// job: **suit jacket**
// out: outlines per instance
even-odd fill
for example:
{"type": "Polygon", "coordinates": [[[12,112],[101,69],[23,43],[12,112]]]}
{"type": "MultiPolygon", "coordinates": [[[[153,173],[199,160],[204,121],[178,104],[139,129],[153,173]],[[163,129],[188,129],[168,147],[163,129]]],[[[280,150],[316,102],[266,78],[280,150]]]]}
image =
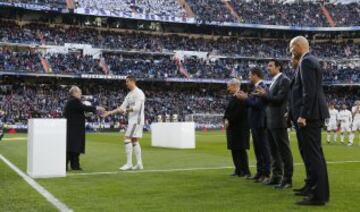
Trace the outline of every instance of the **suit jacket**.
{"type": "Polygon", "coordinates": [[[283,128],[287,128],[288,124],[287,125],[287,120],[285,116],[287,109],[288,95],[290,87],[290,81],[288,77],[283,74],[281,74],[270,88],[267,94],[264,98],[265,98],[267,104],[266,111],[266,117],[267,127],[268,129],[283,128]]]}
{"type": "MultiPolygon", "coordinates": [[[[259,128],[265,128],[266,126],[266,115],[265,113],[266,101],[265,99],[258,96],[252,95],[250,94],[248,99],[244,101],[249,108],[249,111],[248,116],[250,128],[254,129],[259,128]]],[[[267,88],[264,82],[262,82],[257,86],[259,86],[267,90],[267,88]]],[[[255,85],[252,91],[254,93],[256,90],[255,85]]]]}
{"type": "Polygon", "coordinates": [[[325,119],[329,117],[329,113],[326,102],[325,96],[323,91],[322,82],[322,70],[318,60],[314,56],[309,53],[305,54],[300,62],[298,69],[294,78],[291,83],[290,88],[290,99],[289,104],[290,113],[292,121],[296,122],[299,117],[302,117],[306,119],[308,124],[321,124],[325,119]]]}
{"type": "Polygon", "coordinates": [[[234,150],[239,149],[249,149],[250,137],[250,131],[248,123],[248,109],[244,102],[240,101],[236,97],[232,96],[230,99],[225,111],[224,118],[229,121],[229,125],[226,130],[227,140],[227,145],[228,149],[234,150]]]}
{"type": "Polygon", "coordinates": [[[91,112],[96,113],[96,108],[91,106],[87,106],[83,104],[80,100],[72,97],[71,96],[66,104],[64,110],[64,116],[67,120],[67,152],[85,153],[85,117],[84,112],[91,112]]]}

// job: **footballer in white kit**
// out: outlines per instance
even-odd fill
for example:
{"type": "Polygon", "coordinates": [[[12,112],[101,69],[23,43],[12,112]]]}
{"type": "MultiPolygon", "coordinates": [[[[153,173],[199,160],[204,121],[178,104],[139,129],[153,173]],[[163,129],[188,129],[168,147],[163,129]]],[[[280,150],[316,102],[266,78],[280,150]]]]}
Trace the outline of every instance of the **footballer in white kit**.
{"type": "Polygon", "coordinates": [[[356,131],[360,131],[360,101],[356,101],[354,107],[352,107],[352,113],[353,117],[352,130],[350,137],[350,141],[349,145],[352,145],[355,138],[355,135],[356,131]]]}
{"type": "Polygon", "coordinates": [[[342,107],[339,113],[338,120],[340,121],[341,135],[341,143],[344,143],[345,133],[345,131],[348,132],[349,139],[349,143],[351,144],[351,140],[349,135],[351,132],[352,115],[351,111],[348,110],[346,105],[342,105],[342,107]]]}
{"type": "Polygon", "coordinates": [[[106,113],[102,116],[104,117],[118,113],[126,113],[128,118],[128,125],[125,134],[125,138],[124,142],[127,163],[119,169],[124,171],[131,170],[139,170],[143,169],[143,166],[141,152],[141,148],[139,140],[143,135],[143,130],[145,118],[144,111],[145,96],[142,90],[136,86],[136,79],[129,75],[126,79],[126,83],[127,87],[130,91],[125,98],[125,99],[121,106],[114,110],[106,113]],[[133,166],[132,159],[132,152],[134,151],[137,162],[135,166],[133,166]]]}
{"type": "Polygon", "coordinates": [[[331,133],[333,133],[333,141],[336,142],[337,138],[338,119],[339,112],[338,111],[335,107],[334,104],[330,104],[329,106],[329,110],[330,118],[326,121],[327,131],[327,142],[330,143],[331,139],[331,133]]]}
{"type": "Polygon", "coordinates": [[[356,100],[355,105],[352,109],[353,118],[352,131],[360,131],[360,101],[357,101],[356,100]]]}

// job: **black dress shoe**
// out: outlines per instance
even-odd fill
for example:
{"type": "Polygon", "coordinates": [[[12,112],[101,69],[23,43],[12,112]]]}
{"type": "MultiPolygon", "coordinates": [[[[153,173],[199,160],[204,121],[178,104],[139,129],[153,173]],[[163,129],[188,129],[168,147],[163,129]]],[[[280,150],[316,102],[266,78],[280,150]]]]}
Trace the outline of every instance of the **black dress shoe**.
{"type": "Polygon", "coordinates": [[[301,192],[309,188],[305,185],[301,188],[299,188],[295,189],[297,188],[293,189],[294,192],[301,192]]]}
{"type": "Polygon", "coordinates": [[[265,185],[268,185],[270,183],[271,179],[270,177],[264,177],[263,181],[261,182],[265,185]]]}
{"type": "Polygon", "coordinates": [[[320,201],[312,199],[306,199],[296,202],[297,205],[306,206],[323,206],[325,205],[325,201],[320,201]]]}
{"type": "Polygon", "coordinates": [[[264,180],[268,180],[267,179],[265,176],[261,176],[261,177],[255,180],[254,182],[257,183],[263,183],[264,180]]]}
{"type": "Polygon", "coordinates": [[[74,171],[82,171],[82,168],[78,167],[74,168],[71,169],[74,171]]]}
{"type": "Polygon", "coordinates": [[[247,179],[247,180],[252,178],[251,175],[252,174],[245,174],[244,178],[247,179]]]}
{"type": "Polygon", "coordinates": [[[276,189],[284,189],[291,188],[292,187],[292,183],[289,181],[282,181],[281,183],[273,187],[276,189]]]}
{"type": "Polygon", "coordinates": [[[262,176],[260,175],[256,175],[247,179],[253,180],[257,180],[262,176]]]}
{"type": "Polygon", "coordinates": [[[310,190],[306,189],[306,190],[298,192],[293,193],[297,196],[309,196],[311,194],[310,190]]]}
{"type": "Polygon", "coordinates": [[[279,178],[272,178],[266,183],[263,184],[270,185],[277,185],[281,183],[281,179],[279,178]]]}

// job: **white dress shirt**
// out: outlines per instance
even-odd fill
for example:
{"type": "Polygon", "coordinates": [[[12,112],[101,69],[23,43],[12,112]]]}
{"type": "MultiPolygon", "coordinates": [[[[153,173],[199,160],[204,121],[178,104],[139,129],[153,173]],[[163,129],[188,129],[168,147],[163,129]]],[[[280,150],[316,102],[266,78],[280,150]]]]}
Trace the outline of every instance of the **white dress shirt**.
{"type": "Polygon", "coordinates": [[[270,89],[271,89],[273,85],[274,85],[276,81],[282,74],[280,71],[279,73],[274,76],[270,85],[270,89]]]}

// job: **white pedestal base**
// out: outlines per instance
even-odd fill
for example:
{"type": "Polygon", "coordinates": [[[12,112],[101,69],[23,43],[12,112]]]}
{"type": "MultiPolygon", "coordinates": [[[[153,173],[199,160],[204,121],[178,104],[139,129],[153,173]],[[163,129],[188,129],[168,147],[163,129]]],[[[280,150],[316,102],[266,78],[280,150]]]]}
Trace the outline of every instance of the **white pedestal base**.
{"type": "Polygon", "coordinates": [[[27,173],[33,178],[41,178],[62,177],[66,177],[66,119],[30,119],[28,125],[28,138],[27,173]]]}
{"type": "Polygon", "coordinates": [[[182,149],[195,149],[195,122],[178,122],[176,123],[152,123],[151,128],[152,146],[155,147],[175,148],[182,149]]]}

